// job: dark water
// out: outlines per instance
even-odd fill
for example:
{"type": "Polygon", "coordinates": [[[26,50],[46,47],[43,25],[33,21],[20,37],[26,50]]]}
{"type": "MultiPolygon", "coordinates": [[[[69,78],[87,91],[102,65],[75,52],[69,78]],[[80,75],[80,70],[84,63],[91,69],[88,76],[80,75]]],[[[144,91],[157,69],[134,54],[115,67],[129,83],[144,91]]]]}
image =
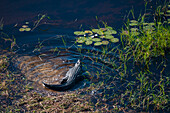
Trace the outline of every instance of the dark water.
{"type": "Polygon", "coordinates": [[[124,18],[127,16],[130,9],[135,9],[134,13],[138,17],[140,13],[144,11],[144,0],[119,0],[121,1],[113,0],[87,0],[83,1],[75,0],[70,1],[64,0],[52,0],[48,1],[48,0],[25,1],[19,0],[15,1],[11,0],[5,0],[1,1],[0,8],[0,18],[3,18],[4,27],[3,31],[11,37],[16,38],[17,44],[21,45],[30,43],[35,45],[39,40],[41,41],[57,35],[66,35],[69,37],[74,37],[73,32],[76,30],[88,29],[93,28],[97,28],[97,24],[101,24],[102,21],[107,22],[108,25],[114,27],[117,31],[121,28],[125,21],[124,18]],[[18,31],[25,22],[29,22],[29,27],[33,27],[34,22],[36,21],[39,14],[47,14],[51,19],[45,19],[41,22],[49,23],[45,25],[41,25],[36,29],[32,32],[20,32],[18,31]],[[96,21],[96,17],[98,18],[96,21]]]}
{"type": "Polygon", "coordinates": [[[83,1],[75,0],[67,1],[69,0],[49,0],[51,1],[45,0],[28,1],[16,0],[17,1],[9,0],[3,0],[5,1],[1,1],[0,8],[0,15],[1,19],[3,16],[4,20],[4,24],[7,25],[19,23],[25,21],[31,21],[36,18],[37,14],[48,14],[58,27],[59,28],[76,28],[82,24],[86,26],[89,25],[95,25],[96,21],[95,17],[97,16],[99,19],[104,21],[110,24],[111,25],[118,25],[122,23],[123,18],[132,7],[135,9],[135,13],[138,14],[144,7],[144,0],[119,0],[121,1],[113,0],[87,0],[83,1]]]}

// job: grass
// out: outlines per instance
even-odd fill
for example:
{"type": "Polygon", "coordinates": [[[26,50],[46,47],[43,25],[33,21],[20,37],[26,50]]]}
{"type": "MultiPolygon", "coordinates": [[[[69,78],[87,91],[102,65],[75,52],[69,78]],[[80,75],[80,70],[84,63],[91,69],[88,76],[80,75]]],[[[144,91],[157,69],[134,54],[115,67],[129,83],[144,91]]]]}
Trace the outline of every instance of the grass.
{"type": "MultiPolygon", "coordinates": [[[[128,20],[124,27],[120,33],[121,45],[117,46],[115,50],[108,50],[112,47],[102,45],[102,53],[100,59],[104,60],[108,58],[107,53],[114,53],[118,56],[119,60],[113,59],[114,60],[109,59],[109,64],[112,64],[112,71],[116,75],[105,76],[110,74],[106,69],[102,67],[100,71],[96,71],[95,75],[97,75],[97,79],[101,79],[99,81],[95,82],[95,84],[91,86],[93,88],[90,92],[94,90],[103,90],[104,94],[100,97],[104,100],[110,98],[116,101],[116,103],[119,103],[119,107],[114,104],[116,110],[122,110],[120,106],[122,106],[125,111],[128,108],[134,109],[140,111],[157,111],[161,110],[165,111],[169,111],[168,107],[169,97],[169,78],[168,73],[164,72],[168,65],[166,59],[167,55],[169,55],[170,41],[170,28],[167,20],[163,20],[160,18],[152,22],[147,22],[145,19],[145,14],[136,20],[128,20]],[[105,81],[111,77],[113,82],[118,81],[123,84],[118,90],[110,87],[118,86],[105,81]],[[110,88],[114,91],[109,91],[110,88]],[[118,73],[114,72],[115,69],[118,73]],[[119,98],[117,100],[113,98],[119,98]]],[[[159,6],[156,12],[157,16],[161,13],[160,7],[159,6]]],[[[96,63],[99,61],[98,57],[94,59],[96,63]]],[[[79,39],[79,35],[77,40],[81,41],[77,43],[82,43],[80,37],[79,39]]],[[[84,32],[76,32],[76,36],[78,33],[82,34],[84,32]]],[[[97,56],[97,53],[94,53],[93,56],[97,56]]],[[[106,29],[110,26],[105,25],[106,29]]],[[[168,3],[167,5],[163,7],[168,7],[168,3]]],[[[167,13],[169,10],[166,8],[167,13]]],[[[84,31],[89,31],[88,29],[84,31]]],[[[112,101],[109,102],[113,104],[112,101]]],[[[134,18],[133,11],[132,13],[134,18]]],[[[101,29],[99,26],[99,30],[101,29]]],[[[93,28],[91,31],[93,32],[93,28]]],[[[90,46],[94,45],[87,45],[90,46]]]]}

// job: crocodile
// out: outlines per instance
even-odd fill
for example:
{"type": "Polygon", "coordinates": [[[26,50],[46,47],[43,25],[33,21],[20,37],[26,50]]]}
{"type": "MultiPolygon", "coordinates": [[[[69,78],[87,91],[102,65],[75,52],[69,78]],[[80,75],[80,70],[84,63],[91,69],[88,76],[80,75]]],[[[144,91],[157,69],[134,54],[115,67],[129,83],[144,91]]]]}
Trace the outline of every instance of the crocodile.
{"type": "Polygon", "coordinates": [[[51,84],[52,85],[42,82],[44,86],[50,89],[58,91],[65,91],[73,87],[75,83],[76,79],[79,75],[81,68],[80,60],[79,60],[75,63],[74,67],[70,68],[68,72],[67,71],[66,75],[62,80],[61,84],[56,84],[58,85],[54,84],[55,85],[51,84]]]}

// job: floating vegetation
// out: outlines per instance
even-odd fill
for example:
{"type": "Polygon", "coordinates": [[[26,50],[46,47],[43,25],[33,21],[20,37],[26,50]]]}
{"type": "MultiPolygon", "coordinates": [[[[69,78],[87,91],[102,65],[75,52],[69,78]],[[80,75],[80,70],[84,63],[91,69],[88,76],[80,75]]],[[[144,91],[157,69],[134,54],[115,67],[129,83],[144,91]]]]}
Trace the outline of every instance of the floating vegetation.
{"type": "Polygon", "coordinates": [[[98,46],[102,45],[102,42],[98,42],[94,43],[94,46],[98,46]]]}
{"type": "Polygon", "coordinates": [[[110,41],[114,43],[119,42],[119,39],[117,38],[112,38],[110,41]]]}
{"type": "Polygon", "coordinates": [[[109,41],[102,41],[103,46],[104,45],[108,45],[109,43],[109,41]]]}
{"type": "MultiPolygon", "coordinates": [[[[30,29],[28,25],[22,25],[22,27],[18,30],[21,32],[26,31],[28,31],[26,32],[31,31],[31,27],[30,29]]],[[[27,24],[29,24],[29,22],[24,23],[27,24]]]]}
{"type": "Polygon", "coordinates": [[[90,45],[94,42],[90,41],[86,41],[85,43],[86,45],[90,45]]]}
{"type": "Polygon", "coordinates": [[[80,31],[75,31],[74,34],[77,35],[77,41],[75,42],[80,43],[85,43],[85,45],[90,45],[94,44],[94,46],[107,45],[110,43],[108,42],[113,43],[119,42],[119,39],[118,38],[114,38],[113,34],[114,35],[117,34],[117,31],[113,30],[113,28],[109,26],[105,27],[107,28],[92,29],[90,32],[90,30],[80,31]],[[84,36],[83,38],[80,36],[84,36]]]}
{"type": "Polygon", "coordinates": [[[102,40],[99,38],[93,38],[92,41],[97,42],[102,40]]]}
{"type": "Polygon", "coordinates": [[[86,33],[82,31],[75,31],[74,34],[77,35],[84,35],[86,33]]]}
{"type": "Polygon", "coordinates": [[[137,26],[138,25],[138,21],[134,20],[131,20],[129,24],[129,26],[137,26]]]}

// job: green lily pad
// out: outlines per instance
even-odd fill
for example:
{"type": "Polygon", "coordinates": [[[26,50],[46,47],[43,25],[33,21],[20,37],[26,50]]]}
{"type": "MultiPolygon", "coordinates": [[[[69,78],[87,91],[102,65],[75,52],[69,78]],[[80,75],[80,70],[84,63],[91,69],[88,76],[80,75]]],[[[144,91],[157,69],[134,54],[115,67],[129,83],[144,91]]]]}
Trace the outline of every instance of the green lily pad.
{"type": "Polygon", "coordinates": [[[108,31],[107,30],[106,28],[100,28],[100,30],[104,31],[108,31]]]}
{"type": "Polygon", "coordinates": [[[103,35],[104,34],[102,30],[100,29],[92,29],[93,32],[99,34],[99,35],[103,35]]]}
{"type": "Polygon", "coordinates": [[[107,35],[113,34],[117,34],[117,31],[113,30],[108,30],[103,33],[107,35]]]}
{"type": "Polygon", "coordinates": [[[138,31],[138,28],[132,28],[129,30],[134,31],[138,31]]]}
{"type": "Polygon", "coordinates": [[[86,33],[82,31],[75,31],[74,34],[77,35],[84,35],[86,33]]]}
{"type": "Polygon", "coordinates": [[[86,40],[86,38],[84,37],[79,37],[77,40],[78,43],[84,43],[86,40]]]}
{"type": "Polygon", "coordinates": [[[111,39],[115,37],[111,35],[110,35],[106,35],[105,38],[107,39],[111,39]]]}
{"type": "Polygon", "coordinates": [[[23,28],[27,28],[29,26],[25,25],[22,25],[23,28]]]}
{"type": "Polygon", "coordinates": [[[108,45],[109,43],[109,41],[102,41],[103,46],[104,45],[108,45]]]}
{"type": "Polygon", "coordinates": [[[86,41],[85,44],[87,45],[91,45],[92,43],[92,41],[86,41]]]}
{"type": "Polygon", "coordinates": [[[155,30],[155,28],[151,26],[147,26],[143,27],[143,30],[146,31],[151,30],[149,31],[154,30],[155,30]]]}
{"type": "Polygon", "coordinates": [[[130,20],[131,23],[138,23],[138,21],[134,20],[130,20]]]}
{"type": "Polygon", "coordinates": [[[92,31],[88,30],[84,31],[84,33],[86,33],[90,35],[94,34],[93,33],[92,31]]]}
{"type": "Polygon", "coordinates": [[[82,45],[78,45],[76,46],[82,47],[82,45]]]}
{"type": "Polygon", "coordinates": [[[98,36],[103,39],[103,38],[107,37],[103,35],[102,36],[98,36]]]}
{"type": "Polygon", "coordinates": [[[100,41],[102,40],[99,38],[94,38],[91,40],[97,42],[100,41]]]}
{"type": "Polygon", "coordinates": [[[94,43],[94,46],[98,46],[102,45],[102,42],[98,42],[94,43]]]}
{"type": "Polygon", "coordinates": [[[170,5],[168,5],[168,8],[170,8],[170,5]]]}
{"type": "Polygon", "coordinates": [[[112,38],[110,41],[114,43],[119,42],[119,39],[117,38],[112,38]]]}
{"type": "Polygon", "coordinates": [[[137,26],[139,24],[137,23],[131,23],[128,25],[133,26],[137,26]]]}
{"type": "Polygon", "coordinates": [[[92,41],[92,37],[88,37],[87,36],[86,41],[92,41]]]}
{"type": "Polygon", "coordinates": [[[25,31],[25,28],[20,28],[19,31],[21,32],[25,31]]]}
{"type": "Polygon", "coordinates": [[[102,30],[96,29],[92,29],[93,32],[96,33],[102,30]]]}
{"type": "Polygon", "coordinates": [[[29,24],[29,22],[25,22],[25,24],[29,24]]]}
{"type": "Polygon", "coordinates": [[[31,28],[25,28],[25,31],[31,31],[31,28]]]}
{"type": "Polygon", "coordinates": [[[77,40],[78,43],[84,43],[86,41],[82,40],[77,40]]]}

